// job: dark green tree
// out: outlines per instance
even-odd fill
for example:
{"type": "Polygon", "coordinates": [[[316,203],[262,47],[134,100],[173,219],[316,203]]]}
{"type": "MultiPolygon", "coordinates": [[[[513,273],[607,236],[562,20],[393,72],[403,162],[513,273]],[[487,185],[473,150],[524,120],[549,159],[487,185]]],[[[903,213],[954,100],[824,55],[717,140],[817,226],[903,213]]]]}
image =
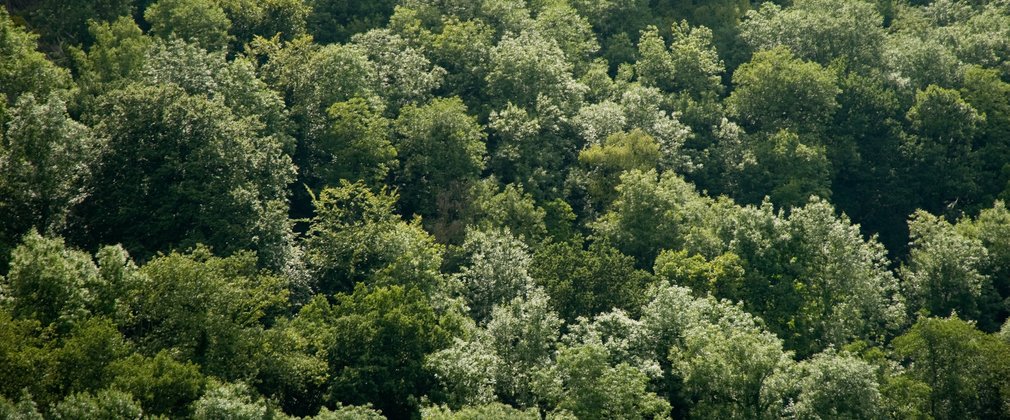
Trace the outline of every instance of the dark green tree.
{"type": "Polygon", "coordinates": [[[263,272],[257,268],[255,255],[244,251],[228,258],[214,258],[206,248],[199,248],[188,254],[174,253],[157,258],[142,267],[143,280],[130,300],[132,316],[125,329],[145,354],[155,354],[164,349],[182,360],[198,364],[202,372],[228,380],[251,378],[256,374],[261,361],[264,328],[287,310],[288,283],[285,278],[263,272]]]}
{"type": "Polygon", "coordinates": [[[578,317],[589,317],[618,308],[636,314],[645,299],[647,287],[651,279],[647,272],[635,269],[634,259],[621,253],[616,249],[601,242],[595,242],[586,249],[579,242],[559,242],[544,246],[535,253],[530,268],[530,275],[551,297],[551,305],[563,319],[572,322],[578,317]]]}
{"type": "Polygon", "coordinates": [[[484,143],[485,135],[475,117],[467,114],[467,108],[459,98],[436,99],[425,105],[419,106],[410,105],[404,108],[394,124],[395,139],[394,143],[400,156],[400,167],[396,174],[397,183],[402,189],[402,208],[405,214],[434,215],[439,195],[452,194],[454,187],[465,187],[477,180],[484,166],[486,148],[484,143]]]}
{"type": "Polygon", "coordinates": [[[922,318],[905,334],[895,339],[893,343],[895,356],[909,366],[906,376],[926,384],[930,390],[928,398],[918,410],[935,418],[1001,417],[1006,415],[1006,407],[1002,402],[1008,385],[1006,380],[1010,350],[1004,340],[994,336],[989,336],[976,329],[974,325],[954,316],[948,318],[922,318]]]}
{"type": "Polygon", "coordinates": [[[351,295],[337,295],[333,310],[333,337],[329,351],[330,374],[332,382],[329,399],[334,402],[353,404],[371,403],[385,415],[393,417],[405,417],[417,412],[422,397],[430,392],[436,380],[423,366],[424,356],[448,345],[451,332],[442,325],[439,314],[433,310],[424,294],[416,289],[394,286],[371,289],[360,284],[351,295]]]}
{"type": "Polygon", "coordinates": [[[245,248],[256,250],[263,265],[280,268],[292,259],[290,224],[287,219],[287,185],[294,176],[290,158],[282,152],[283,145],[274,137],[266,137],[257,133],[255,124],[235,116],[223,103],[200,96],[190,96],[174,85],[152,86],[132,85],[125,89],[109,93],[100,102],[105,110],[102,116],[94,116],[96,133],[104,143],[104,152],[95,168],[90,188],[92,194],[74,209],[71,223],[77,243],[94,247],[99,243],[121,242],[137,259],[146,260],[158,251],[188,248],[202,242],[224,256],[245,248]]]}

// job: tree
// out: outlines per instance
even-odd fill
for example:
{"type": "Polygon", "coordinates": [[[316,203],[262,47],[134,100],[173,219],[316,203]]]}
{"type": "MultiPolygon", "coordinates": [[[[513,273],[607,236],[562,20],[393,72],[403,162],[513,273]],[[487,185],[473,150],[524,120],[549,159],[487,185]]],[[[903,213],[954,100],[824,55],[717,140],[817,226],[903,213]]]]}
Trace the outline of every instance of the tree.
{"type": "Polygon", "coordinates": [[[99,282],[99,271],[88,254],[66,247],[62,239],[47,239],[33,231],[24,236],[22,244],[12,251],[9,274],[3,280],[2,294],[13,315],[19,318],[35,319],[45,326],[53,324],[61,331],[67,331],[74,324],[85,320],[89,315],[89,308],[92,297],[88,290],[99,282]]]}
{"type": "Polygon", "coordinates": [[[1010,144],[1005,140],[1010,134],[1007,128],[1010,124],[1010,84],[1003,81],[996,69],[988,69],[975,66],[971,66],[965,69],[963,85],[959,92],[964,101],[977,111],[979,115],[985,115],[984,121],[979,121],[972,149],[973,159],[978,165],[974,170],[973,180],[978,192],[979,205],[986,206],[991,202],[991,198],[997,194],[1002,198],[1007,195],[1003,193],[1009,180],[1002,172],[1006,156],[1010,156],[1010,144]]]}
{"type": "Polygon", "coordinates": [[[955,313],[968,319],[982,319],[985,307],[984,300],[992,291],[991,279],[981,272],[987,263],[988,253],[980,239],[960,235],[954,227],[942,217],[937,217],[919,210],[909,220],[912,245],[907,265],[902,267],[901,274],[905,282],[905,293],[912,309],[916,309],[933,316],[944,317],[955,313]]]}
{"type": "MultiPolygon", "coordinates": [[[[648,2],[641,0],[627,2],[610,0],[606,1],[574,0],[571,5],[576,9],[592,23],[595,31],[605,38],[610,38],[616,35],[623,35],[636,33],[643,26],[643,22],[647,20],[650,11],[648,2]]],[[[604,41],[605,45],[609,42],[604,41]]]]}
{"type": "Polygon", "coordinates": [[[668,48],[658,29],[652,25],[644,31],[638,45],[640,59],[635,62],[637,79],[644,85],[659,88],[665,92],[674,93],[682,93],[696,100],[720,94],[722,90],[720,76],[725,69],[713,45],[712,31],[704,27],[691,27],[685,20],[672,26],[673,41],[668,48]]]}
{"type": "Polygon", "coordinates": [[[297,416],[309,416],[317,412],[324,413],[319,409],[326,401],[327,389],[330,383],[329,354],[333,332],[334,309],[325,295],[315,294],[290,317],[280,317],[265,333],[263,351],[264,356],[255,378],[249,382],[255,382],[256,390],[278,404],[286,414],[297,416]]]}
{"type": "Polygon", "coordinates": [[[550,363],[563,323],[551,309],[549,303],[549,297],[541,289],[534,289],[525,296],[517,297],[506,303],[495,307],[486,328],[486,339],[502,362],[493,369],[496,380],[496,392],[501,401],[521,407],[531,407],[537,403],[538,371],[550,363]]]}
{"type": "Polygon", "coordinates": [[[210,385],[202,397],[193,403],[193,418],[200,420],[220,419],[224,418],[233,419],[246,419],[269,418],[274,414],[266,402],[258,398],[246,384],[240,382],[236,383],[220,383],[210,385]]]}
{"type": "Polygon", "coordinates": [[[440,350],[448,345],[451,332],[440,321],[440,317],[429,304],[426,296],[416,289],[397,286],[382,287],[371,289],[360,284],[351,295],[338,295],[334,306],[333,337],[329,350],[330,375],[332,382],[330,393],[330,401],[352,404],[372,403],[386,415],[396,417],[408,416],[417,410],[421,397],[429,393],[434,384],[434,377],[423,368],[424,355],[440,350]]]}
{"type": "Polygon", "coordinates": [[[200,372],[197,364],[176,361],[164,349],[151,358],[136,353],[126,358],[117,361],[109,367],[110,375],[114,378],[110,388],[132,395],[141,406],[144,413],[152,415],[184,416],[190,413],[189,406],[203,394],[207,380],[200,372]]]}
{"type": "Polygon", "coordinates": [[[534,286],[533,280],[529,274],[531,259],[527,246],[516,238],[507,230],[495,230],[485,231],[470,230],[462,246],[462,250],[466,258],[460,271],[455,278],[462,284],[473,318],[479,322],[487,320],[495,306],[507,303],[518,297],[526,296],[534,286]]]}
{"type": "Polygon", "coordinates": [[[484,0],[481,3],[479,18],[489,22],[496,28],[500,36],[509,32],[514,33],[518,33],[532,26],[531,11],[526,1],[518,0],[492,1],[484,0]]]}
{"type": "Polygon", "coordinates": [[[797,259],[804,268],[796,278],[803,279],[804,286],[797,287],[797,292],[804,298],[804,306],[798,315],[796,324],[808,327],[807,337],[811,338],[817,348],[832,346],[837,348],[849,341],[859,339],[879,343],[893,331],[904,325],[903,303],[899,295],[898,281],[890,271],[886,251],[874,238],[866,239],[861,232],[845,215],[837,216],[832,205],[824,201],[813,200],[806,206],[789,214],[789,231],[798,252],[791,258],[797,259]]]}
{"type": "Polygon", "coordinates": [[[718,256],[710,260],[699,254],[690,255],[687,250],[663,250],[657,258],[653,270],[656,276],[675,285],[689,288],[698,296],[710,295],[726,299],[740,299],[746,296],[742,292],[745,280],[745,271],[739,256],[730,252],[718,256]]]}
{"type": "Polygon", "coordinates": [[[665,110],[666,97],[658,89],[632,84],[620,95],[617,103],[610,100],[582,107],[577,115],[572,119],[573,125],[589,146],[602,145],[608,137],[621,131],[632,132],[639,130],[654,138],[659,146],[660,158],[659,163],[663,168],[688,172],[694,169],[689,157],[681,149],[692,134],[691,128],[681,123],[679,113],[670,113],[665,110]]]}
{"type": "Polygon", "coordinates": [[[754,140],[753,155],[756,161],[754,165],[748,165],[740,176],[741,192],[737,195],[741,202],[756,203],[767,197],[775,204],[784,208],[801,206],[809,201],[811,197],[830,198],[832,192],[831,185],[831,162],[826,155],[825,148],[807,136],[802,137],[789,130],[782,130],[768,136],[756,135],[754,140]]]}
{"type": "Polygon", "coordinates": [[[932,85],[916,93],[915,102],[906,114],[914,134],[907,140],[905,152],[909,154],[914,163],[914,188],[921,195],[926,208],[937,212],[945,205],[950,205],[963,198],[970,202],[977,192],[971,175],[977,166],[973,153],[976,132],[985,121],[985,115],[981,115],[969,104],[965,102],[957,91],[932,85]]]}
{"type": "Polygon", "coordinates": [[[291,40],[306,34],[308,25],[307,20],[313,9],[310,3],[303,0],[267,0],[263,1],[247,0],[218,0],[219,5],[232,23],[230,32],[234,37],[234,42],[240,47],[258,37],[269,38],[277,37],[284,40],[291,40]]]}
{"type": "MultiPolygon", "coordinates": [[[[1007,270],[1010,253],[1010,245],[1007,241],[1007,230],[1010,226],[1010,213],[1002,201],[997,201],[992,207],[982,210],[976,218],[972,219],[966,218],[959,220],[955,226],[958,234],[969,240],[980,240],[982,245],[986,249],[987,258],[981,261],[983,265],[977,267],[979,273],[988,276],[999,298],[1005,301],[1010,295],[1010,274],[1007,270]]],[[[985,308],[987,318],[1002,319],[1006,310],[1000,305],[993,305],[985,308]]],[[[985,325],[987,329],[993,326],[985,325]]]]}
{"type": "Polygon", "coordinates": [[[877,381],[877,373],[872,365],[852,355],[829,350],[796,364],[794,368],[780,373],[780,377],[771,380],[782,381],[786,389],[786,397],[792,401],[785,406],[785,414],[800,419],[812,419],[828,417],[860,419],[880,418],[884,412],[884,404],[877,381]]]}
{"type": "Polygon", "coordinates": [[[53,407],[50,414],[55,418],[70,420],[82,420],[86,419],[109,420],[129,418],[134,419],[142,417],[143,411],[140,405],[130,394],[114,390],[102,390],[94,394],[90,393],[80,393],[71,395],[53,407]]]}
{"type": "Polygon", "coordinates": [[[229,32],[232,24],[218,2],[206,0],[160,0],[148,7],[144,14],[144,19],[150,23],[152,33],[165,38],[172,36],[199,44],[203,48],[209,50],[219,50],[227,48],[230,38],[229,32]]]}
{"type": "Polygon", "coordinates": [[[538,32],[555,41],[567,59],[571,63],[576,74],[581,74],[587,66],[590,59],[598,52],[600,47],[598,41],[589,21],[576,10],[565,2],[551,2],[538,11],[532,26],[538,32]]]}
{"type": "Polygon", "coordinates": [[[523,185],[535,198],[544,199],[558,196],[567,162],[573,159],[577,147],[573,137],[567,136],[563,116],[557,107],[548,107],[543,115],[528,110],[509,103],[503,110],[492,112],[489,118],[490,169],[503,181],[523,185]]]}
{"type": "Polygon", "coordinates": [[[432,98],[432,94],[442,83],[446,70],[432,64],[423,53],[411,47],[405,39],[387,30],[375,29],[352,37],[352,42],[367,54],[368,60],[376,66],[376,77],[380,82],[379,92],[388,105],[387,111],[392,116],[404,106],[412,104],[419,105],[426,103],[432,98]]]}
{"type": "Polygon", "coordinates": [[[406,214],[433,215],[435,208],[435,197],[450,191],[454,185],[467,185],[477,179],[484,166],[485,147],[484,142],[485,136],[475,118],[467,114],[467,108],[459,98],[435,99],[423,106],[407,105],[394,124],[395,139],[394,144],[398,150],[401,164],[396,176],[397,181],[404,191],[402,206],[406,214]]]}
{"type": "Polygon", "coordinates": [[[282,97],[272,90],[256,76],[254,64],[248,59],[240,58],[228,60],[225,51],[206,51],[194,44],[175,39],[168,41],[155,41],[152,45],[139,75],[139,80],[147,85],[154,86],[169,84],[182,88],[187,94],[196,96],[205,95],[211,100],[219,101],[229,108],[235,116],[243,119],[259,136],[268,137],[282,146],[285,153],[290,154],[294,151],[294,140],[291,136],[292,127],[282,97]]]}
{"type": "Polygon", "coordinates": [[[440,387],[432,396],[437,396],[447,405],[446,409],[453,408],[481,406],[494,403],[498,400],[497,389],[498,376],[495,370],[503,364],[502,359],[489,344],[485,334],[478,330],[473,333],[478,336],[467,340],[457,338],[446,348],[425,356],[425,367],[436,375],[440,387]]]}
{"type": "MultiPolygon", "coordinates": [[[[259,74],[270,87],[282,94],[294,124],[294,133],[297,140],[293,160],[298,169],[298,182],[320,188],[318,160],[327,161],[330,157],[320,151],[322,145],[332,144],[334,127],[338,122],[335,118],[344,118],[344,114],[332,115],[328,112],[335,104],[349,102],[359,98],[366,103],[370,114],[383,114],[386,104],[379,96],[380,86],[376,65],[368,60],[367,54],[354,44],[320,46],[313,43],[311,37],[301,37],[284,43],[274,40],[256,39],[250,53],[265,62],[258,69],[259,74]]],[[[308,191],[296,188],[293,192],[292,217],[311,217],[312,198],[308,191]]],[[[376,157],[381,157],[390,150],[379,147],[376,157]]]]}
{"type": "Polygon", "coordinates": [[[526,193],[522,185],[508,184],[503,187],[493,178],[487,178],[475,184],[471,193],[472,201],[467,209],[462,210],[461,221],[469,227],[480,230],[490,230],[496,228],[506,228],[515,235],[531,246],[535,246],[549,236],[547,224],[548,210],[536,202],[530,193],[526,193]]]}
{"type": "Polygon", "coordinates": [[[65,396],[83,392],[95,392],[109,387],[114,379],[110,372],[113,366],[127,357],[133,350],[131,343],[119,332],[110,320],[98,317],[93,317],[75,326],[61,341],[61,347],[50,350],[49,357],[51,361],[48,366],[51,370],[42,381],[49,389],[49,393],[37,395],[39,403],[53,403],[65,396]]]}
{"type": "Polygon", "coordinates": [[[498,403],[490,403],[483,405],[467,406],[455,411],[445,406],[438,406],[426,407],[422,409],[421,414],[422,418],[434,420],[476,420],[488,418],[507,418],[521,420],[533,420],[540,419],[540,414],[534,409],[520,410],[504,404],[498,403]]]}
{"type": "Polygon", "coordinates": [[[556,347],[563,321],[551,310],[548,296],[537,287],[526,294],[494,307],[489,320],[484,326],[473,331],[469,340],[458,339],[450,346],[427,357],[426,364],[438,377],[449,401],[457,406],[485,404],[498,400],[521,408],[532,407],[543,401],[542,391],[548,378],[541,373],[552,364],[552,355],[556,347]]]}
{"type": "Polygon", "coordinates": [[[72,85],[69,72],[57,66],[46,59],[45,55],[37,51],[37,36],[14,24],[6,7],[0,10],[0,64],[0,93],[5,94],[5,102],[14,103],[23,93],[32,93],[41,97],[45,97],[51,92],[68,88],[72,85]]]}
{"type": "Polygon", "coordinates": [[[260,271],[257,267],[255,255],[245,251],[224,259],[213,257],[206,248],[199,248],[188,254],[174,253],[162,256],[144,265],[141,270],[144,280],[130,299],[132,316],[125,328],[144,353],[154,354],[163,349],[169,350],[179,359],[200,365],[203,372],[227,380],[234,380],[252,377],[256,374],[263,354],[259,350],[262,345],[264,328],[287,309],[288,284],[285,278],[260,271]]]}
{"type": "Polygon", "coordinates": [[[337,186],[341,180],[355,181],[362,180],[373,186],[381,185],[385,180],[390,170],[397,166],[396,156],[397,152],[390,142],[390,121],[382,116],[380,112],[361,98],[354,98],[349,101],[334,103],[328,110],[329,119],[332,123],[332,129],[317,141],[306,144],[309,156],[309,165],[302,169],[314,189],[319,189],[325,186],[337,186]]]}
{"type": "Polygon", "coordinates": [[[1005,76],[1008,70],[1006,66],[1010,53],[1007,46],[998,41],[1007,33],[1007,24],[1010,20],[1010,16],[996,3],[991,4],[979,5],[978,9],[970,9],[965,18],[941,29],[946,44],[950,46],[959,59],[965,62],[997,70],[1005,76]]]}
{"type": "Polygon", "coordinates": [[[660,337],[654,330],[650,330],[646,324],[645,318],[633,319],[624,310],[614,309],[608,312],[601,313],[592,317],[581,317],[567,325],[567,331],[561,340],[561,345],[569,349],[585,346],[599,346],[605,350],[607,363],[611,366],[622,365],[630,366],[647,376],[658,392],[662,392],[664,381],[671,379],[664,371],[662,362],[667,360],[659,354],[665,350],[659,342],[660,337]]]}
{"type": "Polygon", "coordinates": [[[651,279],[647,272],[635,269],[635,260],[602,242],[593,242],[586,250],[581,242],[558,242],[546,245],[537,250],[530,266],[530,276],[551,296],[551,305],[563,319],[571,322],[580,317],[590,317],[618,308],[636,314],[644,301],[645,291],[651,279]]]}
{"type": "Polygon", "coordinates": [[[347,41],[354,34],[364,32],[373,28],[382,26],[393,12],[396,1],[386,0],[365,3],[351,2],[336,0],[313,0],[308,4],[312,7],[308,19],[310,31],[315,39],[324,44],[347,41]]]}
{"type": "Polygon", "coordinates": [[[770,330],[782,336],[787,347],[803,356],[816,353],[831,345],[838,347],[852,340],[861,339],[871,342],[882,342],[889,332],[901,327],[905,318],[896,280],[889,270],[885,250],[877,241],[864,239],[857,225],[852,225],[846,216],[836,216],[833,206],[823,201],[813,200],[806,207],[793,209],[788,216],[781,212],[777,217],[767,203],[760,208],[746,207],[732,218],[732,233],[723,239],[728,246],[728,250],[742,258],[745,277],[740,296],[727,298],[743,301],[748,310],[764,319],[770,330]]]}
{"type": "Polygon", "coordinates": [[[419,288],[430,296],[443,291],[445,285],[440,271],[442,249],[429,234],[422,229],[418,221],[406,223],[392,212],[397,196],[384,190],[374,193],[361,182],[353,183],[342,181],[339,188],[327,188],[322,191],[315,202],[315,214],[303,244],[307,266],[313,277],[315,289],[326,294],[352,291],[359,282],[371,285],[401,285],[419,288]]]}
{"type": "Polygon", "coordinates": [[[755,53],[750,61],[740,66],[733,74],[734,89],[727,101],[730,113],[740,119],[750,131],[775,131],[788,127],[801,133],[810,132],[821,132],[831,119],[838,105],[836,97],[839,93],[835,76],[829,71],[816,63],[803,61],[782,46],[774,49],[755,53]]]}
{"type": "MultiPolygon", "coordinates": [[[[54,0],[43,0],[36,3],[22,13],[41,36],[41,40],[52,48],[58,50],[70,45],[87,44],[95,40],[89,36],[87,29],[89,21],[111,21],[122,16],[128,16],[131,12],[133,2],[129,0],[111,0],[89,1],[72,0],[68,1],[54,0]]],[[[15,2],[14,11],[17,7],[15,2]]]]}
{"type": "Polygon", "coordinates": [[[337,402],[336,409],[332,410],[325,406],[321,408],[318,414],[312,417],[313,420],[381,420],[387,418],[382,415],[380,411],[373,409],[370,405],[360,406],[344,405],[337,402]]]}
{"type": "Polygon", "coordinates": [[[704,324],[688,327],[684,333],[683,347],[672,347],[670,353],[672,374],[683,379],[683,389],[692,403],[690,410],[691,416],[699,418],[752,417],[761,418],[767,410],[775,408],[773,402],[767,401],[765,395],[769,386],[769,376],[789,363],[788,354],[782,351],[781,342],[768,333],[751,326],[734,327],[732,323],[740,321],[727,320],[714,324],[704,324]]]}
{"type": "Polygon", "coordinates": [[[124,86],[138,77],[147,60],[148,53],[153,43],[152,38],[145,35],[132,17],[124,16],[110,22],[88,22],[88,33],[95,41],[86,49],[71,48],[70,53],[77,76],[77,85],[80,89],[79,100],[83,115],[95,112],[91,109],[97,96],[124,86]]]}
{"type": "Polygon", "coordinates": [[[923,318],[917,321],[908,332],[893,341],[895,356],[908,366],[907,376],[926,384],[930,388],[929,396],[920,410],[936,418],[998,417],[1006,415],[1006,408],[1001,402],[1008,386],[1006,382],[1009,350],[1005,342],[993,336],[988,336],[976,329],[974,325],[955,316],[947,318],[923,318]]]}
{"type": "Polygon", "coordinates": [[[777,402],[768,398],[772,386],[771,377],[791,364],[790,353],[783,351],[781,340],[761,327],[760,321],[736,305],[710,297],[697,299],[692,297],[690,289],[662,284],[652,293],[652,299],[643,309],[642,322],[652,338],[655,351],[665,359],[664,367],[672,383],[664,392],[673,394],[679,388],[690,415],[705,418],[745,417],[761,418],[777,409],[777,402]]]}
{"type": "Polygon", "coordinates": [[[25,393],[17,401],[12,401],[0,396],[0,414],[8,418],[15,418],[29,420],[43,420],[44,418],[38,411],[37,404],[31,398],[31,396],[25,393]]]}
{"type": "Polygon", "coordinates": [[[595,208],[603,208],[611,203],[616,197],[615,188],[620,181],[619,176],[626,171],[633,170],[647,171],[657,169],[661,158],[658,142],[646,133],[636,129],[629,133],[617,133],[609,135],[603,145],[592,145],[580,152],[579,161],[585,169],[587,181],[587,192],[592,203],[596,203],[595,208]]]}
{"type": "Polygon", "coordinates": [[[836,60],[842,60],[847,67],[856,69],[877,66],[882,53],[886,34],[883,25],[883,18],[876,9],[875,5],[868,1],[847,2],[843,4],[822,0],[804,0],[785,8],[770,2],[763,4],[760,9],[748,12],[741,29],[741,38],[754,51],[766,50],[785,45],[795,56],[827,66],[836,60]]]}
{"type": "Polygon", "coordinates": [[[650,26],[643,30],[638,43],[638,52],[639,58],[635,63],[636,76],[640,82],[647,86],[652,86],[668,92],[673,92],[672,80],[676,72],[675,65],[667,49],[665,41],[655,26],[650,26]]]}
{"type": "Polygon", "coordinates": [[[259,69],[259,73],[270,87],[282,93],[297,126],[302,149],[325,136],[334,123],[327,120],[329,110],[335,103],[349,101],[355,98],[363,98],[373,110],[384,110],[385,105],[378,95],[380,85],[375,64],[369,61],[365,52],[355,45],[330,45],[323,47],[313,44],[307,36],[284,43],[261,40],[253,50],[255,55],[263,57],[266,61],[259,69]]]}
{"type": "Polygon", "coordinates": [[[32,229],[55,234],[64,228],[68,210],[86,196],[85,187],[91,166],[97,157],[99,145],[88,128],[70,118],[67,113],[64,101],[55,93],[44,100],[29,93],[19,97],[13,108],[8,111],[4,129],[0,130],[0,212],[5,215],[0,219],[0,264],[6,266],[10,250],[21,235],[32,229]]]}
{"type": "Polygon", "coordinates": [[[557,107],[564,114],[573,114],[581,104],[584,88],[573,79],[571,66],[568,62],[564,53],[554,40],[547,38],[539,33],[528,30],[518,34],[510,34],[501,39],[491,53],[490,71],[487,76],[487,89],[492,109],[500,110],[510,103],[525,110],[548,109],[552,106],[557,107]]]}
{"type": "Polygon", "coordinates": [[[930,85],[952,88],[960,82],[963,65],[951,50],[932,37],[922,37],[911,34],[898,34],[889,38],[884,53],[884,60],[885,68],[897,74],[899,85],[907,96],[914,95],[915,90],[924,89],[930,85]]]}
{"type": "Polygon", "coordinates": [[[461,20],[449,18],[442,25],[442,31],[432,37],[431,45],[425,48],[427,56],[438,66],[448,71],[440,90],[446,92],[446,96],[457,96],[462,98],[469,108],[478,110],[484,95],[485,78],[490,66],[491,52],[494,47],[494,29],[481,20],[461,20]]]}
{"type": "Polygon", "coordinates": [[[906,111],[899,99],[899,92],[886,79],[880,71],[865,76],[851,73],[841,80],[842,92],[838,99],[840,107],[825,148],[834,172],[831,188],[833,202],[854,220],[860,223],[865,232],[878,232],[881,241],[892,253],[899,254],[907,245],[907,232],[904,219],[914,208],[914,192],[908,189],[908,162],[901,150],[903,128],[901,122],[906,111]]]}
{"type": "Polygon", "coordinates": [[[0,385],[0,414],[5,415],[16,409],[5,397],[14,399],[16,395],[24,399],[23,394],[28,393],[41,394],[46,391],[46,385],[38,379],[44,377],[51,363],[48,357],[48,352],[43,349],[47,341],[43,336],[43,327],[38,320],[30,319],[14,318],[9,308],[0,308],[0,373],[5,379],[0,385]]]}
{"type": "Polygon", "coordinates": [[[242,249],[257,250],[262,265],[278,268],[285,266],[292,258],[290,225],[287,219],[287,185],[292,179],[294,169],[277,138],[259,135],[254,124],[237,117],[221,102],[189,95],[174,85],[150,86],[132,85],[125,89],[108,93],[100,102],[105,109],[105,115],[95,118],[95,132],[103,141],[105,150],[96,166],[90,187],[92,194],[74,209],[71,222],[77,243],[93,246],[97,243],[121,243],[139,260],[144,261],[158,251],[188,248],[202,242],[224,256],[242,249]],[[138,225],[137,220],[150,221],[138,225]]]}
{"type": "Polygon", "coordinates": [[[648,377],[633,367],[626,364],[608,366],[606,349],[601,346],[589,344],[561,349],[557,357],[557,369],[561,385],[560,399],[555,410],[567,410],[577,418],[591,419],[614,418],[637,419],[651,418],[656,419],[670,418],[671,407],[669,403],[647,389],[648,377]]]}
{"type": "Polygon", "coordinates": [[[724,89],[722,82],[722,76],[725,71],[725,65],[719,57],[714,41],[714,36],[712,30],[704,26],[690,26],[685,20],[672,26],[672,41],[669,47],[672,61],[675,71],[673,83],[676,90],[686,92],[693,100],[710,100],[717,95],[721,95],[724,89]]]}
{"type": "Polygon", "coordinates": [[[593,224],[593,228],[600,237],[604,238],[624,253],[636,258],[639,267],[647,267],[652,265],[653,261],[662,249],[678,249],[683,246],[686,227],[707,202],[694,191],[692,186],[675,174],[667,172],[660,176],[653,171],[645,172],[634,170],[621,175],[621,184],[616,187],[618,196],[611,206],[610,211],[593,224]]]}

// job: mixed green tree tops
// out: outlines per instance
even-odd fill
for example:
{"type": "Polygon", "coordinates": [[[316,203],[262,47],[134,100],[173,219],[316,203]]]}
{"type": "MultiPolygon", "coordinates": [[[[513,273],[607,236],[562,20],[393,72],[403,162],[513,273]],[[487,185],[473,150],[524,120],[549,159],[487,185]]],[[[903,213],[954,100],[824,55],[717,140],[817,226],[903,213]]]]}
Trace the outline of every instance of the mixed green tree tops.
{"type": "Polygon", "coordinates": [[[374,0],[7,0],[0,7],[0,418],[47,419],[191,418],[206,419],[926,419],[1010,418],[1010,181],[1010,2],[1006,0],[374,0]]]}

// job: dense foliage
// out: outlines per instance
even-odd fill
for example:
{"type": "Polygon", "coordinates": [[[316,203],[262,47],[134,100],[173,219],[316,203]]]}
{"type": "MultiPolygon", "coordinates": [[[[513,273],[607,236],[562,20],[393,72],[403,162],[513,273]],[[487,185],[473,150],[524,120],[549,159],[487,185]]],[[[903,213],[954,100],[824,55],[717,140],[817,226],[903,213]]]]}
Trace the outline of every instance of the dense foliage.
{"type": "Polygon", "coordinates": [[[1010,173],[1010,3],[1006,0],[374,0],[6,0],[0,8],[0,419],[195,418],[199,419],[572,418],[929,419],[1010,418],[1010,173]]]}

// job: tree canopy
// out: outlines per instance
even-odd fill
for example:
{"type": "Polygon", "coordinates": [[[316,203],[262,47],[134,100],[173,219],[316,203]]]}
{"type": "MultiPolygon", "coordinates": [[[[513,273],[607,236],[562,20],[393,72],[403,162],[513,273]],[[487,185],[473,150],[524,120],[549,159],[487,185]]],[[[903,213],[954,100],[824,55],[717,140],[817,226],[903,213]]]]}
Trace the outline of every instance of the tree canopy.
{"type": "Polygon", "coordinates": [[[1010,0],[7,0],[0,5],[0,418],[29,419],[488,419],[1009,419],[1010,415],[1010,134],[1010,0]]]}

